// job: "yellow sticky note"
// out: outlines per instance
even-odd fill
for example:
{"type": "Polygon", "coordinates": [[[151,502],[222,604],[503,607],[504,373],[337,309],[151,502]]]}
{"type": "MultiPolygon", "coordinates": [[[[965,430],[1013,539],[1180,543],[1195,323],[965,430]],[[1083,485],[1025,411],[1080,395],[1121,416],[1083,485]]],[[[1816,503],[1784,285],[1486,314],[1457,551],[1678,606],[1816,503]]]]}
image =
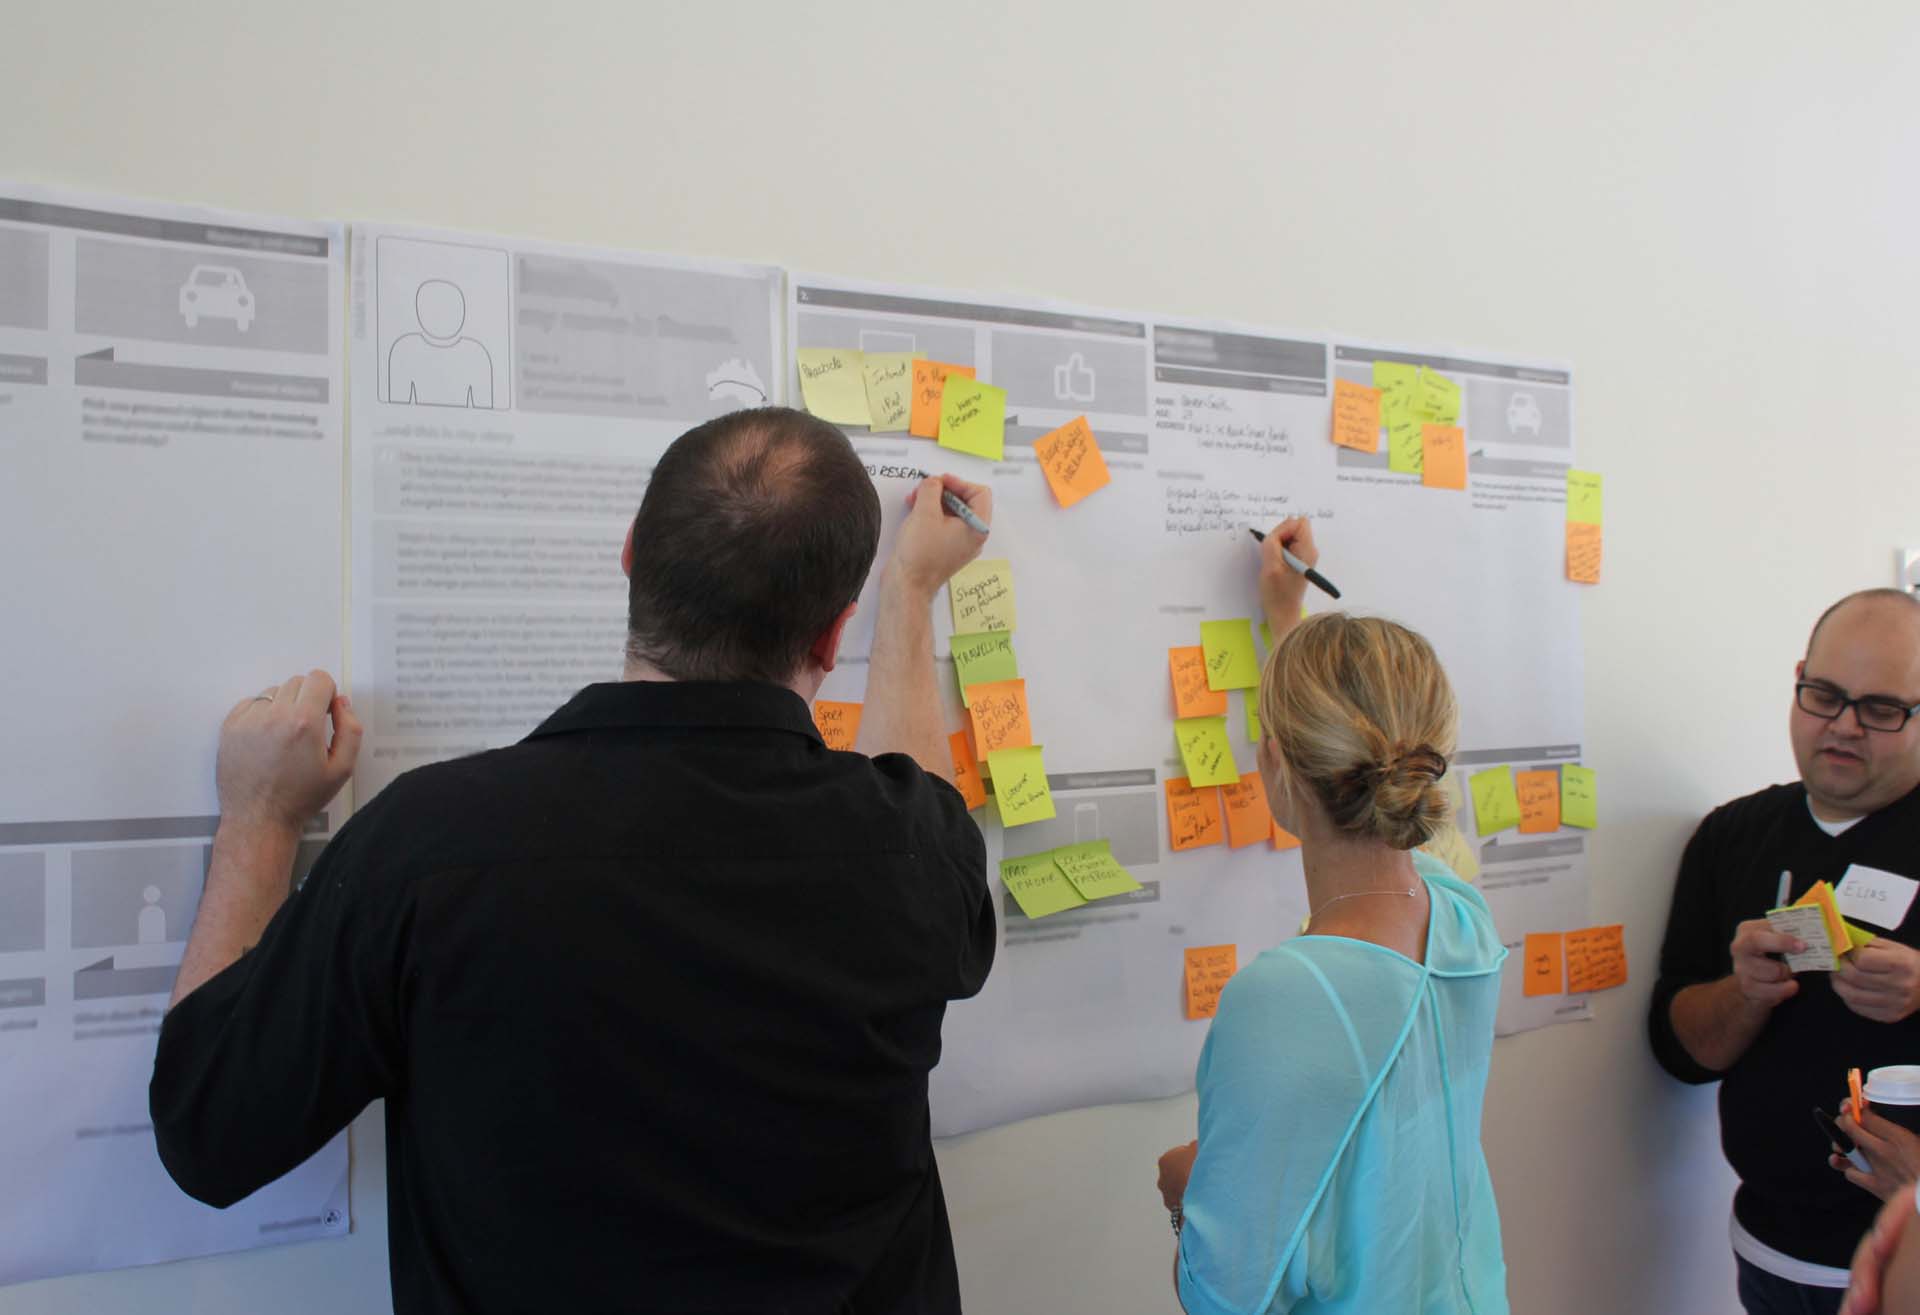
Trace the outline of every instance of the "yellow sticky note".
{"type": "Polygon", "coordinates": [[[1237,849],[1271,839],[1275,825],[1269,809],[1264,786],[1257,771],[1242,775],[1235,783],[1221,787],[1221,796],[1226,818],[1228,841],[1231,848],[1237,849]]]}
{"type": "Polygon", "coordinates": [[[1051,819],[1056,815],[1045,770],[1041,745],[991,751],[987,757],[989,771],[995,785],[996,804],[1003,826],[1010,827],[1051,819]]]}
{"type": "Polygon", "coordinates": [[[867,425],[870,419],[863,370],[864,354],[858,350],[839,348],[800,348],[796,354],[803,396],[807,411],[834,424],[867,425]]]}
{"type": "Polygon", "coordinates": [[[954,374],[947,379],[941,401],[939,444],[943,447],[997,461],[1004,456],[1005,389],[954,374]]]}
{"type": "Polygon", "coordinates": [[[1199,645],[1169,649],[1169,663],[1176,716],[1180,718],[1208,716],[1223,716],[1227,711],[1228,700],[1225,691],[1216,691],[1209,686],[1204,651],[1199,645]]]}
{"type": "Polygon", "coordinates": [[[1277,851],[1282,851],[1301,847],[1302,843],[1300,838],[1279,825],[1277,821],[1272,824],[1270,842],[1273,849],[1277,851]]]}
{"type": "Polygon", "coordinates": [[[1168,778],[1164,783],[1169,822],[1170,846],[1177,851],[1217,844],[1223,837],[1219,788],[1215,787],[1193,787],[1185,778],[1168,778]]]}
{"type": "Polygon", "coordinates": [[[1560,933],[1539,933],[1525,935],[1522,960],[1523,995],[1529,997],[1563,994],[1565,988],[1565,973],[1563,939],[1560,933]]]}
{"type": "Polygon", "coordinates": [[[1509,765],[1476,772],[1469,779],[1469,789],[1472,796],[1478,835],[1485,836],[1517,826],[1522,818],[1513,772],[1509,765]]]}
{"type": "Polygon", "coordinates": [[[1239,688],[1253,688],[1258,685],[1260,669],[1249,618],[1206,622],[1201,623],[1201,644],[1206,664],[1209,688],[1216,691],[1239,688]]]}
{"type": "Polygon", "coordinates": [[[1861,948],[1877,939],[1877,935],[1862,928],[1852,922],[1843,919],[1844,926],[1848,937],[1849,945],[1849,950],[1861,948]]]}
{"type": "Polygon", "coordinates": [[[1521,771],[1515,774],[1516,791],[1521,811],[1520,834],[1545,834],[1558,831],[1560,823],[1559,774],[1555,769],[1521,771]]]}
{"type": "Polygon", "coordinates": [[[1350,380],[1335,379],[1332,412],[1332,441],[1337,445],[1369,453],[1378,451],[1381,425],[1382,391],[1350,380]]]}
{"type": "Polygon", "coordinates": [[[999,869],[1002,882],[1028,919],[1036,920],[1064,910],[1084,905],[1087,901],[1066,878],[1056,865],[1050,852],[1035,855],[1001,860],[999,869]]]}
{"type": "Polygon", "coordinates": [[[948,583],[955,634],[972,634],[1013,630],[1017,629],[1013,573],[1008,559],[979,559],[956,571],[948,583]]]}
{"type": "Polygon", "coordinates": [[[968,686],[1014,679],[1019,676],[1017,658],[1013,647],[1011,631],[991,631],[978,633],[956,634],[951,639],[951,651],[964,708],[970,706],[968,686]]]}
{"type": "Polygon", "coordinates": [[[1628,974],[1622,924],[1615,924],[1566,932],[1564,939],[1566,970],[1566,990],[1570,994],[1609,989],[1627,984],[1628,974]]]}
{"type": "Polygon", "coordinates": [[[1024,679],[1014,679],[974,685],[969,689],[973,736],[977,748],[991,759],[996,750],[1025,748],[1032,743],[1024,679]]]}
{"type": "Polygon", "coordinates": [[[869,427],[874,432],[898,432],[907,429],[910,411],[913,353],[895,352],[891,353],[865,353],[862,366],[863,380],[869,415],[869,427]]]}
{"type": "Polygon", "coordinates": [[[1425,422],[1410,412],[1405,415],[1392,418],[1388,421],[1389,469],[1396,472],[1418,474],[1423,472],[1425,422]]]}
{"type": "Polygon", "coordinates": [[[1237,945],[1229,944],[1186,948],[1184,955],[1185,1015],[1190,1020],[1213,1018],[1217,1011],[1219,999],[1224,987],[1237,970],[1237,945]]]}
{"type": "Polygon", "coordinates": [[[1175,725],[1175,736],[1190,784],[1197,786],[1213,786],[1239,783],[1240,773],[1234,761],[1224,716],[1179,719],[1175,725]]]}
{"type": "Polygon", "coordinates": [[[1375,360],[1372,364],[1372,386],[1381,392],[1383,410],[1390,409],[1411,411],[1416,401],[1420,370],[1416,365],[1375,360]]]}
{"type": "Polygon", "coordinates": [[[984,784],[979,771],[979,759],[972,745],[970,733],[963,729],[949,735],[949,745],[954,767],[954,784],[963,796],[969,812],[985,804],[984,784]]]}
{"type": "Polygon", "coordinates": [[[1466,489],[1467,465],[1464,431],[1455,426],[1427,423],[1422,426],[1422,484],[1427,487],[1461,490],[1466,489]]]}
{"type": "Polygon", "coordinates": [[[1439,372],[1426,367],[1421,367],[1413,405],[1416,411],[1424,420],[1450,426],[1455,424],[1459,416],[1461,389],[1457,382],[1439,372]]]}
{"type": "Polygon", "coordinates": [[[1108,484],[1111,476],[1086,417],[1081,416],[1037,440],[1035,446],[1036,455],[1050,488],[1063,508],[1069,507],[1108,484]]]}
{"type": "Polygon", "coordinates": [[[812,709],[815,723],[829,749],[849,751],[854,748],[862,712],[862,703],[816,700],[812,709]]]}
{"type": "Polygon", "coordinates": [[[1258,746],[1262,738],[1262,731],[1258,708],[1258,689],[1251,689],[1244,692],[1244,712],[1246,735],[1250,744],[1258,746]]]}
{"type": "Polygon", "coordinates": [[[1602,477],[1599,473],[1569,469],[1567,476],[1566,499],[1566,520],[1571,523],[1598,525],[1602,523],[1603,498],[1602,477]]]}
{"type": "Polygon", "coordinates": [[[910,397],[909,431],[912,435],[930,439],[939,437],[945,381],[955,375],[967,378],[975,377],[975,367],[927,360],[916,358],[912,366],[912,389],[910,397]]]}
{"type": "Polygon", "coordinates": [[[1561,820],[1566,825],[1590,830],[1597,827],[1597,787],[1595,771],[1590,768],[1567,763],[1560,768],[1561,820]]]}
{"type": "Polygon", "coordinates": [[[1599,524],[1568,522],[1566,526],[1566,574],[1569,581],[1592,584],[1599,584],[1602,558],[1602,528],[1599,524]]]}
{"type": "Polygon", "coordinates": [[[1060,847],[1052,852],[1053,860],[1060,871],[1084,899],[1091,901],[1142,889],[1141,885],[1112,855],[1109,840],[1099,839],[1060,847]]]}

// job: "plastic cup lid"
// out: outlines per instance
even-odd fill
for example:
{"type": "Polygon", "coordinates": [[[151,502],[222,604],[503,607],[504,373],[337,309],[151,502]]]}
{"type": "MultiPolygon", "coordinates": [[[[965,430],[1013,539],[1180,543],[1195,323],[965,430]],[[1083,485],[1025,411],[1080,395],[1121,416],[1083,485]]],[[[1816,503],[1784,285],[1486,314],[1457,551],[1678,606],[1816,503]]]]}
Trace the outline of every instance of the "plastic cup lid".
{"type": "Polygon", "coordinates": [[[1864,1094],[1869,1102],[1902,1105],[1920,1105],[1920,1065],[1892,1065],[1870,1070],[1864,1094]]]}

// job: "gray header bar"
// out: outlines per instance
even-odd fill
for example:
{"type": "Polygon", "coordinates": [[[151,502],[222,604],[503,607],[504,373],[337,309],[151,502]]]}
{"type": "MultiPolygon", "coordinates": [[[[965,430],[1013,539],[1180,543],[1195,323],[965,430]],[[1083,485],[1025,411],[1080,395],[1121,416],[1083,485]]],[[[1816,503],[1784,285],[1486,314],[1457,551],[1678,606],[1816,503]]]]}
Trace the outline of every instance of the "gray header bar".
{"type": "Polygon", "coordinates": [[[0,384],[46,385],[47,380],[47,363],[46,358],[0,354],[0,384]]]}
{"type": "Polygon", "coordinates": [[[1579,762],[1580,746],[1576,744],[1542,746],[1458,751],[1453,758],[1456,764],[1548,762],[1579,762]]]}
{"type": "Polygon", "coordinates": [[[1523,843],[1498,843],[1490,841],[1480,847],[1482,865],[1574,856],[1583,853],[1584,841],[1578,837],[1523,843]]]}
{"type": "Polygon", "coordinates": [[[44,1006],[45,1002],[45,978],[40,978],[0,980],[0,1009],[44,1006]]]}
{"type": "Polygon", "coordinates": [[[1048,782],[1051,790],[1095,789],[1130,786],[1151,786],[1157,783],[1157,775],[1154,769],[1146,769],[1048,774],[1048,782]]]}
{"type": "MultiPolygon", "coordinates": [[[[1518,458],[1493,458],[1482,456],[1482,448],[1470,458],[1468,468],[1470,478],[1485,477],[1522,478],[1564,480],[1569,467],[1568,463],[1518,458]]],[[[1336,465],[1344,468],[1390,470],[1390,456],[1383,447],[1380,452],[1368,453],[1342,447],[1335,454],[1336,465]]]]}
{"type": "Polygon", "coordinates": [[[326,259],[331,242],[327,238],[104,212],[0,196],[0,220],[166,241],[191,245],[326,259]]]}
{"type": "Polygon", "coordinates": [[[319,377],[139,364],[114,360],[114,348],[75,358],[75,385],[182,395],[275,402],[326,403],[329,399],[329,380],[319,377]]]}
{"type": "Polygon", "coordinates": [[[1155,366],[1155,378],[1158,382],[1233,389],[1266,393],[1311,396],[1326,396],[1327,388],[1324,381],[1291,379],[1164,366],[1155,366]]]}
{"type": "MultiPolygon", "coordinates": [[[[1150,451],[1147,436],[1141,433],[1115,432],[1101,427],[1096,433],[1096,441],[1104,454],[1146,454],[1150,451]]],[[[1039,439],[1052,432],[1052,428],[1040,425],[1022,425],[1009,420],[1005,428],[1005,445],[1009,447],[1033,447],[1039,439]]]]}
{"type": "Polygon", "coordinates": [[[1063,330],[1145,340],[1147,327],[1142,323],[1071,314],[802,286],[796,286],[794,294],[799,305],[1037,328],[1063,330]]]}
{"type": "Polygon", "coordinates": [[[1326,373],[1327,349],[1325,343],[1264,338],[1251,335],[1162,326],[1156,326],[1154,341],[1154,361],[1158,364],[1322,381],[1326,373]]]}
{"type": "MultiPolygon", "coordinates": [[[[0,823],[0,846],[55,845],[125,841],[205,839],[214,836],[219,820],[217,816],[195,817],[174,817],[9,823],[0,823]]],[[[329,814],[323,813],[307,823],[305,835],[325,834],[329,828],[329,814]]]]}
{"type": "Polygon", "coordinates": [[[1335,361],[1350,361],[1370,364],[1376,361],[1423,366],[1446,373],[1475,374],[1489,377],[1566,386],[1570,386],[1571,378],[1567,371],[1508,365],[1450,357],[1391,351],[1349,346],[1338,346],[1335,350],[1335,361]]]}

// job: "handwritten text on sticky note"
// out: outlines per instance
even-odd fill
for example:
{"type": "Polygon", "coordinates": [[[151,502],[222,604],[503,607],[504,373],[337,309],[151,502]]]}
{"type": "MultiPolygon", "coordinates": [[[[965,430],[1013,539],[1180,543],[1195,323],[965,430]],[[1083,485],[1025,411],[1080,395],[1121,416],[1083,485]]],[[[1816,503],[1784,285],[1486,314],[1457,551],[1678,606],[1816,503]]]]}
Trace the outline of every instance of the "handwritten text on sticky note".
{"type": "Polygon", "coordinates": [[[1221,787],[1221,797],[1225,813],[1229,846],[1236,849],[1271,839],[1274,827],[1264,786],[1257,771],[1243,774],[1235,783],[1221,787]]]}
{"type": "Polygon", "coordinates": [[[1559,774],[1556,769],[1519,771],[1515,775],[1516,792],[1521,811],[1520,834],[1545,834],[1557,831],[1560,825],[1559,774]]]}
{"type": "Polygon", "coordinates": [[[1237,945],[1228,944],[1187,948],[1184,955],[1185,991],[1185,1012],[1188,1019],[1212,1018],[1216,1014],[1220,996],[1225,986],[1237,970],[1237,945]]]}
{"type": "Polygon", "coordinates": [[[1517,826],[1522,818],[1513,771],[1509,765],[1475,772],[1469,779],[1469,789],[1472,796],[1477,829],[1482,837],[1517,826]]]}
{"type": "Polygon", "coordinates": [[[814,415],[835,424],[867,425],[869,416],[863,370],[863,353],[857,350],[838,348],[801,348],[795,353],[806,409],[814,415]]]}
{"type": "Polygon", "coordinates": [[[1010,827],[1051,819],[1056,815],[1045,770],[1041,745],[990,752],[987,757],[988,767],[994,783],[996,804],[1003,826],[1010,827]]]}
{"type": "Polygon", "coordinates": [[[1565,991],[1564,976],[1563,937],[1558,933],[1534,933],[1525,935],[1522,958],[1523,995],[1529,997],[1561,994],[1565,991]]]}
{"type": "Polygon", "coordinates": [[[925,438],[939,437],[945,381],[955,375],[972,379],[976,367],[916,359],[912,367],[912,390],[910,398],[909,431],[912,435],[925,438]]]}
{"type": "Polygon", "coordinates": [[[1597,783],[1594,769],[1572,764],[1561,766],[1561,814],[1564,825],[1588,829],[1597,828],[1597,783]]]}
{"type": "Polygon", "coordinates": [[[1214,691],[1209,684],[1204,650],[1199,646],[1169,649],[1169,663],[1176,714],[1179,718],[1224,715],[1227,711],[1228,699],[1225,690],[1214,691]]]}
{"type": "Polygon", "coordinates": [[[1378,451],[1381,423],[1382,391],[1350,380],[1335,379],[1332,418],[1332,439],[1335,444],[1355,450],[1372,453],[1378,451]]]}
{"type": "Polygon", "coordinates": [[[1032,743],[1031,728],[1026,695],[1026,683],[1022,678],[974,685],[969,690],[969,708],[975,742],[978,750],[989,757],[998,750],[1024,748],[1032,743]]]}
{"type": "Polygon", "coordinates": [[[1207,669],[1209,687],[1215,691],[1258,686],[1260,668],[1249,618],[1231,620],[1205,621],[1201,623],[1201,641],[1207,669]]]}
{"type": "Polygon", "coordinates": [[[1083,905],[1087,902],[1056,866],[1050,852],[1035,855],[1001,860],[1000,879],[1028,919],[1037,920],[1065,910],[1083,905]]]}
{"type": "Polygon", "coordinates": [[[1628,972],[1622,924],[1615,924],[1566,932],[1565,949],[1568,994],[1609,989],[1627,984],[1628,972]]]}
{"type": "Polygon", "coordinates": [[[1422,482],[1425,487],[1459,490],[1466,489],[1467,470],[1464,431],[1454,426],[1428,423],[1422,426],[1422,482]]]}
{"type": "Polygon", "coordinates": [[[1111,476],[1086,417],[1080,416],[1037,440],[1035,444],[1035,453],[1049,486],[1062,508],[1069,507],[1110,483],[1111,476]]]}
{"type": "Polygon", "coordinates": [[[953,635],[951,643],[951,651],[961,692],[963,706],[969,706],[968,686],[1012,679],[1019,676],[1017,659],[1013,646],[1012,633],[1005,630],[953,635]]]}
{"type": "Polygon", "coordinates": [[[1006,559],[979,559],[955,572],[948,584],[955,634],[966,634],[1016,630],[1014,578],[1010,562],[1006,559]]]}
{"type": "Polygon", "coordinates": [[[862,703],[816,700],[812,710],[816,726],[830,749],[849,751],[854,748],[862,713],[862,703]]]}
{"type": "Polygon", "coordinates": [[[942,447],[997,461],[1003,459],[1006,389],[954,374],[947,379],[942,396],[939,443],[942,447]]]}
{"type": "Polygon", "coordinates": [[[1191,784],[1197,786],[1213,786],[1239,783],[1240,773],[1234,759],[1224,716],[1178,719],[1175,726],[1176,741],[1191,784]]]}
{"type": "Polygon", "coordinates": [[[954,767],[954,780],[970,811],[979,807],[985,803],[984,783],[979,772],[979,759],[972,745],[969,731],[961,730],[949,735],[949,745],[954,767]]]}
{"type": "Polygon", "coordinates": [[[875,432],[898,432],[906,429],[909,420],[913,353],[867,353],[864,357],[862,371],[869,415],[869,428],[875,432]]]}
{"type": "Polygon", "coordinates": [[[1219,844],[1223,838],[1220,793],[1217,787],[1193,787],[1185,778],[1168,778],[1163,782],[1167,805],[1171,848],[1178,851],[1219,844]]]}

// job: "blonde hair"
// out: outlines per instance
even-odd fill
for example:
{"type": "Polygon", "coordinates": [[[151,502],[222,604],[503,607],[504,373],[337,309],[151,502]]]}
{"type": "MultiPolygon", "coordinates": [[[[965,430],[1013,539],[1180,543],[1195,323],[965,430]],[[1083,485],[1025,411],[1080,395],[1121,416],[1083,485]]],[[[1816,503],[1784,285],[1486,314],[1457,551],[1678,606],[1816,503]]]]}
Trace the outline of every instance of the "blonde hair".
{"type": "Polygon", "coordinates": [[[1416,848],[1439,832],[1451,816],[1451,803],[1438,783],[1456,746],[1457,704],[1445,673],[1428,641],[1408,628],[1387,620],[1331,612],[1313,615],[1293,628],[1266,658],[1259,707],[1263,727],[1278,742],[1283,789],[1296,777],[1311,789],[1337,829],[1402,850],[1416,848]]]}

